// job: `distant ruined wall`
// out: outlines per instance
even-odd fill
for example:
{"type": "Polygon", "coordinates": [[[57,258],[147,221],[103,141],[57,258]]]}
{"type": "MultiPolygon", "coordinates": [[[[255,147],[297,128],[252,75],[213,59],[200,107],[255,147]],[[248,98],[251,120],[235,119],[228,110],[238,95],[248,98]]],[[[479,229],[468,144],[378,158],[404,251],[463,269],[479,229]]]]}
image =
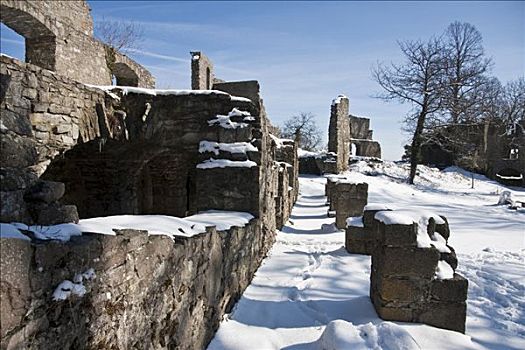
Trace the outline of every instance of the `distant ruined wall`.
{"type": "MultiPolygon", "coordinates": [[[[118,75],[119,71],[112,71],[113,56],[104,43],[93,38],[93,20],[90,14],[90,8],[84,0],[59,1],[47,0],[30,1],[8,0],[0,0],[0,18],[3,23],[24,37],[26,41],[26,62],[31,63],[77,81],[84,83],[99,85],[111,85],[112,74],[118,75]]],[[[134,62],[128,66],[130,70],[135,71],[139,78],[136,86],[149,87],[154,87],[154,78],[143,68],[134,62]]]]}
{"type": "Polygon", "coordinates": [[[254,219],[246,227],[234,227],[227,231],[217,231],[211,226],[207,232],[190,238],[178,237],[173,241],[165,236],[148,236],[146,231],[124,230],[118,231],[116,236],[85,234],[66,243],[52,242],[37,243],[14,239],[0,239],[2,280],[0,291],[2,305],[1,349],[35,348],[40,349],[82,349],[86,348],[113,349],[146,349],[151,348],[204,349],[212,338],[224,314],[229,312],[246,287],[272,243],[271,236],[262,234],[259,220],[254,219]],[[96,275],[96,279],[83,281],[87,293],[82,297],[73,296],[65,301],[52,301],[52,293],[63,280],[73,280],[75,276],[92,268],[96,275]]]}
{"type": "Polygon", "coordinates": [[[211,90],[214,82],[214,76],[213,65],[210,59],[201,52],[197,51],[198,52],[191,52],[191,85],[192,89],[197,90],[211,90]]]}
{"type": "Polygon", "coordinates": [[[349,117],[350,135],[351,139],[349,143],[355,147],[355,156],[372,157],[381,158],[381,149],[380,144],[376,141],[372,140],[373,136],[373,132],[370,128],[370,119],[361,117],[358,117],[350,115],[349,117]]]}
{"type": "Polygon", "coordinates": [[[348,117],[349,105],[349,101],[347,97],[341,95],[332,102],[329,128],[328,152],[333,152],[337,154],[337,173],[342,172],[348,169],[348,163],[350,155],[349,145],[350,139],[350,130],[348,117]]]}

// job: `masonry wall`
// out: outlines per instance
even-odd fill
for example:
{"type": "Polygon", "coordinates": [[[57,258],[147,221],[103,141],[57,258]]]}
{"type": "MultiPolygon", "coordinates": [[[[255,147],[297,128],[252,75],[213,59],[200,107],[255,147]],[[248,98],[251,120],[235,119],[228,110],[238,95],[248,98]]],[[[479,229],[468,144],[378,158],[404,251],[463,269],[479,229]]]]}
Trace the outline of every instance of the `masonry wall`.
{"type": "Polygon", "coordinates": [[[35,222],[36,217],[31,215],[24,197],[25,192],[33,186],[52,160],[78,143],[87,142],[101,136],[97,106],[102,109],[105,104],[105,96],[102,91],[94,89],[33,65],[24,63],[1,55],[0,60],[0,79],[1,83],[0,110],[2,118],[1,139],[1,178],[2,182],[1,197],[2,202],[0,218],[3,221],[21,221],[29,223],[35,222]]]}
{"type": "Polygon", "coordinates": [[[348,117],[349,101],[347,97],[343,96],[340,96],[332,102],[329,129],[328,151],[333,152],[337,154],[337,166],[336,173],[342,172],[348,169],[348,164],[350,153],[349,147],[350,137],[350,130],[348,117]]]}
{"type": "MultiPolygon", "coordinates": [[[[115,74],[113,65],[115,58],[110,49],[103,43],[93,38],[93,21],[88,4],[83,0],[60,1],[46,0],[31,1],[1,0],[0,5],[2,22],[26,38],[26,61],[50,70],[77,81],[90,84],[101,85],[111,85],[112,79],[112,74],[115,74]]],[[[149,72],[135,62],[127,58],[132,63],[128,65],[139,77],[137,86],[148,87],[154,87],[154,79],[149,72]]]]}
{"type": "Polygon", "coordinates": [[[1,239],[1,254],[2,282],[0,289],[2,301],[2,318],[1,343],[2,349],[30,348],[65,349],[71,348],[138,349],[156,348],[203,349],[211,339],[224,313],[229,312],[248,284],[271,244],[270,236],[264,235],[258,220],[254,219],[245,227],[219,232],[212,228],[206,233],[190,238],[179,237],[174,241],[164,236],[148,236],[144,231],[120,230],[116,236],[85,234],[68,242],[32,243],[23,240],[1,239]],[[76,274],[82,273],[91,268],[97,274],[93,281],[83,280],[88,293],[81,297],[73,297],[65,301],[52,301],[53,290],[65,279],[72,280],[76,274]]]}

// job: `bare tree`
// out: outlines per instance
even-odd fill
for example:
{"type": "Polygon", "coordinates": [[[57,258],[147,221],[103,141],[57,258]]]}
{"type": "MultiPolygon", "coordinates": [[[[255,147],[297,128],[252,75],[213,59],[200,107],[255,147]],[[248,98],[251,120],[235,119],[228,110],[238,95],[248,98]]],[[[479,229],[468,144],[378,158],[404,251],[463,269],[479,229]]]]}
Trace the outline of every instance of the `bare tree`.
{"type": "Polygon", "coordinates": [[[390,101],[394,100],[409,104],[413,107],[405,121],[413,132],[412,142],[410,148],[410,173],[408,182],[413,185],[419,158],[420,148],[423,140],[422,136],[429,118],[437,114],[442,107],[442,95],[444,86],[443,77],[444,70],[443,45],[440,39],[433,38],[427,42],[413,41],[400,42],[399,45],[406,60],[402,65],[393,64],[389,66],[379,65],[373,70],[373,77],[385,91],[377,97],[390,101]]]}
{"type": "Polygon", "coordinates": [[[485,57],[482,41],[481,33],[472,25],[468,23],[453,22],[448,27],[443,37],[445,53],[445,61],[446,87],[443,91],[444,108],[450,117],[449,123],[453,124],[457,124],[461,122],[474,122],[477,116],[478,92],[487,81],[484,74],[488,73],[491,67],[491,60],[485,57]]]}
{"type": "Polygon", "coordinates": [[[286,121],[281,129],[281,137],[293,139],[298,143],[299,147],[305,150],[312,151],[318,148],[321,143],[321,132],[316,123],[315,116],[311,113],[305,113],[303,112],[298,115],[292,117],[286,121]]]}
{"type": "Polygon", "coordinates": [[[107,20],[104,18],[100,21],[96,22],[95,31],[96,36],[102,41],[117,51],[128,53],[138,49],[144,38],[144,30],[140,25],[132,21],[123,21],[107,20]]]}
{"type": "Polygon", "coordinates": [[[504,89],[502,99],[502,119],[505,124],[509,126],[514,125],[525,120],[525,77],[522,77],[514,81],[507,83],[504,89]]]}

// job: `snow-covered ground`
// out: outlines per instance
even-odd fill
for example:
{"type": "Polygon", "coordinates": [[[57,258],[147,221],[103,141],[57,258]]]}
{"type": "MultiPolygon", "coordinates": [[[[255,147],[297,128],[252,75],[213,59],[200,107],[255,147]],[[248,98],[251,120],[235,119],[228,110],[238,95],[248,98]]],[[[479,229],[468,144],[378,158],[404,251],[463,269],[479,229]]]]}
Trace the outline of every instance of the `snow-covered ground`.
{"type": "MultiPolygon", "coordinates": [[[[450,244],[456,248],[459,260],[458,272],[469,279],[467,330],[466,335],[419,324],[385,322],[378,318],[368,297],[369,289],[370,257],[348,254],[343,247],[344,233],[333,228],[333,218],[327,218],[324,193],[325,178],[319,177],[300,177],[300,197],[287,224],[278,234],[276,243],[232,312],[225,317],[215,337],[209,346],[208,350],[229,349],[423,349],[525,349],[525,211],[512,211],[503,206],[496,206],[500,192],[507,189],[481,176],[475,176],[475,188],[471,189],[470,175],[458,168],[442,171],[421,166],[415,187],[404,183],[408,167],[389,162],[372,165],[359,161],[346,176],[352,179],[369,183],[369,203],[386,203],[395,208],[431,210],[447,217],[451,228],[450,244]]],[[[525,190],[512,188],[514,200],[525,200],[525,190]]]]}

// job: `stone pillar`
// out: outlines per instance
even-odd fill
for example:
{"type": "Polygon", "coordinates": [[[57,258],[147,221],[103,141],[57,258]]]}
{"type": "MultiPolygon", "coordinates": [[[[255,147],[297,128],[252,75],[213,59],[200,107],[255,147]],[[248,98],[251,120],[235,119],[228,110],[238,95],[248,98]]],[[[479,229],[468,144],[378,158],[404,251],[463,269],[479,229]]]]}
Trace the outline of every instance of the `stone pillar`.
{"type": "Polygon", "coordinates": [[[213,69],[213,65],[211,62],[202,52],[197,51],[195,52],[190,52],[192,57],[191,62],[191,86],[193,90],[211,90],[213,85],[214,77],[213,69]]]}
{"type": "Polygon", "coordinates": [[[349,112],[349,101],[347,97],[343,95],[339,95],[336,99],[333,100],[331,107],[331,112],[329,128],[328,152],[333,152],[337,154],[337,165],[336,169],[338,173],[347,170],[350,152],[349,146],[350,140],[350,132],[348,112],[349,112]]]}
{"type": "Polygon", "coordinates": [[[346,228],[347,224],[346,223],[348,217],[362,216],[363,210],[367,203],[367,199],[368,183],[353,183],[346,180],[339,180],[330,191],[331,195],[331,204],[333,201],[333,207],[336,212],[336,224],[337,228],[342,229],[346,228]]]}
{"type": "MultiPolygon", "coordinates": [[[[365,235],[371,233],[377,242],[372,254],[372,265],[370,291],[370,297],[379,316],[385,320],[409,322],[419,322],[438,327],[464,333],[465,328],[468,281],[453,271],[457,266],[454,250],[446,244],[448,229],[447,221],[437,216],[429,219],[419,218],[420,224],[428,220],[427,233],[418,232],[418,223],[413,222],[413,218],[405,215],[399,211],[380,211],[374,215],[374,223],[370,227],[363,219],[364,229],[360,232],[365,235]],[[449,271],[445,275],[442,271],[449,271]]],[[[353,241],[357,239],[357,230],[352,228],[353,241]]]]}

